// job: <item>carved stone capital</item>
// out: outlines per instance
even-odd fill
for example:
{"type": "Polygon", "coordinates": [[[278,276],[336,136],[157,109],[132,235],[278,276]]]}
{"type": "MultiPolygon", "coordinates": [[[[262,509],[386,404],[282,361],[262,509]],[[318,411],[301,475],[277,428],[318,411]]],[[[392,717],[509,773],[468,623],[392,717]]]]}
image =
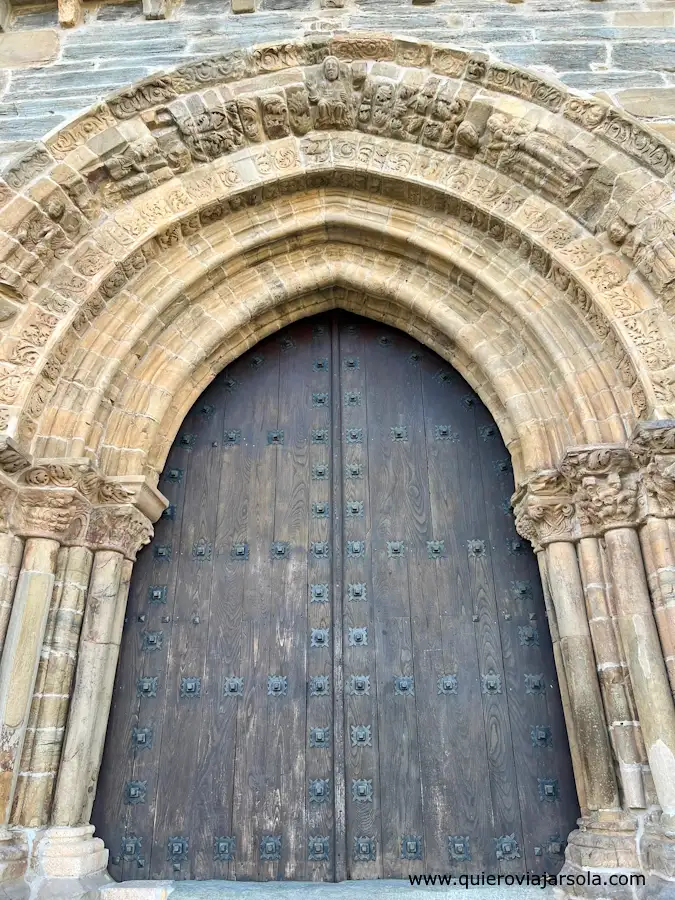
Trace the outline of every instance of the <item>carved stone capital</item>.
{"type": "Polygon", "coordinates": [[[152,539],[153,531],[152,522],[135,507],[129,504],[124,505],[102,506],[94,508],[91,513],[86,539],[86,543],[93,550],[113,550],[121,553],[128,559],[135,560],[137,552],[152,539]]]}
{"type": "Polygon", "coordinates": [[[566,480],[558,470],[547,470],[531,479],[514,494],[512,501],[516,517],[516,529],[521,536],[531,541],[536,551],[552,541],[565,541],[574,540],[576,536],[575,511],[569,486],[566,480]]]}
{"type": "Polygon", "coordinates": [[[656,420],[658,421],[638,423],[628,444],[628,449],[641,465],[646,465],[657,455],[675,455],[675,420],[656,420]]]}
{"type": "Polygon", "coordinates": [[[22,470],[12,479],[0,472],[0,531],[10,531],[17,536],[53,539],[66,546],[87,545],[93,549],[114,549],[133,560],[139,549],[151,539],[153,521],[157,520],[168,503],[163,495],[142,476],[105,477],[99,474],[89,460],[78,459],[44,459],[22,470]]]}
{"type": "Polygon", "coordinates": [[[617,444],[608,444],[577,447],[568,449],[565,454],[559,467],[560,473],[573,485],[579,485],[584,477],[592,476],[597,477],[612,474],[622,474],[634,468],[634,463],[630,452],[625,446],[617,444]]]}
{"type": "Polygon", "coordinates": [[[638,505],[638,477],[633,456],[626,447],[619,445],[601,445],[597,446],[573,448],[567,451],[559,468],[571,488],[581,535],[603,532],[611,528],[630,527],[637,523],[638,505]]]}
{"type": "Polygon", "coordinates": [[[640,517],[653,516],[659,518],[675,518],[675,457],[671,457],[659,455],[647,462],[640,471],[640,489],[638,498],[640,517]]]}

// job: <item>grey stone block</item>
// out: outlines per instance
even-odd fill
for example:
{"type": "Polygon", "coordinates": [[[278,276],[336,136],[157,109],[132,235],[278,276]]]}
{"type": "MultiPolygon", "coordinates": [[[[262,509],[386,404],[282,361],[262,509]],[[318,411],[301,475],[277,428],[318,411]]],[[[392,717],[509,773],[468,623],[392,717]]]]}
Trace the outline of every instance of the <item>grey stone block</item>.
{"type": "MultiPolygon", "coordinates": [[[[663,70],[675,73],[675,41],[662,43],[653,39],[650,41],[630,43],[618,42],[613,45],[612,52],[612,62],[614,68],[638,70],[649,69],[663,70]]],[[[667,29],[658,29],[659,33],[667,29]]]]}
{"type": "Polygon", "coordinates": [[[96,22],[113,22],[139,20],[143,17],[141,2],[133,2],[120,4],[102,5],[99,9],[96,18],[96,22]]]}
{"type": "Polygon", "coordinates": [[[306,10],[311,7],[313,0],[263,0],[260,8],[263,10],[306,10]]]}
{"type": "Polygon", "coordinates": [[[496,54],[505,61],[527,66],[532,65],[549,66],[556,70],[575,71],[589,69],[592,63],[601,64],[606,63],[607,53],[606,45],[601,43],[583,44],[556,42],[557,43],[516,45],[510,44],[502,44],[494,47],[496,54]]]}
{"type": "Polygon", "coordinates": [[[98,48],[102,46],[110,48],[116,43],[126,44],[130,42],[146,41],[164,38],[170,39],[180,34],[180,26],[173,21],[147,22],[143,19],[137,23],[116,22],[106,23],[96,22],[89,26],[65,33],[64,46],[75,46],[79,47],[92,46],[98,48]]]}
{"type": "Polygon", "coordinates": [[[608,91],[625,88],[638,87],[656,87],[665,85],[665,78],[659,73],[646,71],[638,72],[613,72],[563,72],[558,75],[561,81],[573,88],[593,92],[604,90],[608,91]]]}
{"type": "Polygon", "coordinates": [[[140,79],[146,75],[147,67],[121,70],[96,72],[82,70],[62,75],[53,75],[47,68],[39,76],[27,79],[16,85],[10,96],[4,98],[8,100],[16,97],[29,98],[38,95],[45,97],[53,97],[90,96],[94,91],[98,95],[110,92],[120,86],[140,79]]]}
{"type": "MultiPolygon", "coordinates": [[[[590,41],[606,40],[611,41],[653,40],[655,36],[653,28],[618,28],[609,26],[597,27],[584,27],[560,28],[552,23],[552,27],[542,27],[535,22],[535,34],[536,40],[544,42],[561,40],[590,41]]],[[[658,28],[659,39],[675,39],[675,28],[658,28]]]]}
{"type": "Polygon", "coordinates": [[[55,8],[38,12],[18,14],[11,26],[12,31],[43,28],[58,27],[58,10],[55,8]]]}
{"type": "MultiPolygon", "coordinates": [[[[412,28],[435,28],[437,34],[448,34],[448,29],[444,17],[436,15],[423,15],[411,6],[407,15],[404,13],[404,9],[399,8],[392,14],[381,15],[376,18],[357,15],[350,16],[348,20],[348,28],[356,30],[375,30],[394,31],[401,33],[412,28]]],[[[446,41],[451,38],[445,37],[446,41]]]]}
{"type": "Polygon", "coordinates": [[[187,42],[185,35],[176,34],[175,37],[167,38],[161,37],[153,38],[148,35],[146,40],[138,41],[128,41],[123,47],[102,43],[97,45],[68,43],[64,48],[62,54],[62,61],[76,61],[117,56],[121,59],[131,57],[149,59],[153,56],[160,55],[179,54],[185,50],[187,42]]]}
{"type": "Polygon", "coordinates": [[[66,119],[66,115],[57,115],[34,118],[15,117],[0,120],[0,142],[22,140],[37,140],[66,119]]]}

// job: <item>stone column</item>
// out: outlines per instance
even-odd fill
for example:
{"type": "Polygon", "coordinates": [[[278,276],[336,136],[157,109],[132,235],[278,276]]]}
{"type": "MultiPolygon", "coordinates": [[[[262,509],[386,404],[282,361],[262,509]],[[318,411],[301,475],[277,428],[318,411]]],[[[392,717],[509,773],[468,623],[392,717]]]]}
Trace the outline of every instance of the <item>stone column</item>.
{"type": "Polygon", "coordinates": [[[50,817],[51,804],[62,747],[69,702],[74,674],[85,600],[93,558],[91,551],[84,547],[61,548],[56,579],[29,720],[12,815],[13,824],[34,828],[47,825],[50,817]]]}
{"type": "Polygon", "coordinates": [[[563,660],[571,708],[573,712],[578,750],[586,792],[586,804],[589,811],[616,811],[620,805],[609,741],[608,732],[596,670],[596,663],[586,611],[582,582],[574,543],[562,542],[551,542],[546,549],[547,566],[549,585],[558,623],[561,656],[563,660]]]}
{"type": "Polygon", "coordinates": [[[599,679],[615,755],[618,762],[624,804],[631,809],[644,809],[647,805],[643,775],[643,768],[646,763],[636,736],[639,726],[633,714],[625,682],[627,677],[622,651],[617,638],[615,620],[608,598],[608,587],[600,541],[594,537],[585,537],[578,542],[578,553],[591,635],[596,658],[599,679]]]}
{"type": "Polygon", "coordinates": [[[647,516],[640,529],[640,540],[648,578],[648,583],[653,602],[654,612],[672,691],[675,692],[675,519],[647,516]]]}
{"type": "Polygon", "coordinates": [[[617,606],[617,620],[629,668],[634,695],[657,796],[663,812],[661,821],[665,831],[675,834],[675,707],[652,610],[638,534],[634,528],[611,528],[606,532],[605,539],[611,570],[616,573],[614,588],[617,606]]]}
{"type": "Polygon", "coordinates": [[[87,824],[91,812],[103,749],[129,585],[132,564],[117,551],[98,551],[94,557],[89,592],[81,636],[75,681],[68,718],[67,733],[55,794],[52,823],[57,826],[87,824]]]}
{"type": "Polygon", "coordinates": [[[564,659],[560,644],[560,640],[555,607],[552,600],[545,552],[541,547],[536,554],[538,562],[548,622],[551,635],[554,658],[560,691],[566,728],[579,804],[582,814],[589,812],[583,763],[579,747],[579,741],[574,713],[570,698],[564,659]]]}
{"type": "Polygon", "coordinates": [[[18,773],[18,767],[23,747],[51,597],[54,583],[59,541],[43,538],[29,538],[26,542],[7,631],[4,650],[0,664],[0,720],[3,724],[3,756],[0,768],[0,807],[3,823],[9,822],[18,773]]]}
{"type": "Polygon", "coordinates": [[[0,534],[0,654],[2,654],[11,612],[15,590],[23,554],[23,540],[7,532],[0,534]]]}

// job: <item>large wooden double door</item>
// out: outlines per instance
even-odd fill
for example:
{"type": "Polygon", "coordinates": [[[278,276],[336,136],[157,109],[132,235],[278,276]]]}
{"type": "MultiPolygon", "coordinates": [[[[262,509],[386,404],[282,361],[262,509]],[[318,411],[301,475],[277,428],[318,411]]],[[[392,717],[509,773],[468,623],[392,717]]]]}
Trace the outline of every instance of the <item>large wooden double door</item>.
{"type": "Polygon", "coordinates": [[[556,871],[578,808],[538,570],[531,549],[517,536],[509,503],[514,483],[508,454],[487,409],[451,367],[405,334],[355,316],[336,313],[299,322],[257,346],[222,372],[194,406],[172,448],[159,486],[172,503],[136,563],[93,822],[111,850],[110,870],[115,879],[162,878],[296,879],[395,878],[419,873],[556,871]]]}

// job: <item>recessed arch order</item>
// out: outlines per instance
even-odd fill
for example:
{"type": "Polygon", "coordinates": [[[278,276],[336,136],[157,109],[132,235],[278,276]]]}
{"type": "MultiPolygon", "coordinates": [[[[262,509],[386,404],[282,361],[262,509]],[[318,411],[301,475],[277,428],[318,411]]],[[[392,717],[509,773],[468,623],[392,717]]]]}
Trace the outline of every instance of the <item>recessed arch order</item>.
{"type": "Polygon", "coordinates": [[[667,144],[615,110],[476,53],[386,37],[355,36],[257,48],[187,66],[125,90],[53,134],[18,161],[6,175],[2,277],[6,284],[5,360],[0,377],[4,425],[22,448],[39,456],[94,456],[109,474],[158,472],[179,421],[210,376],[259,335],[321,304],[347,304],[414,332],[453,362],[487,401],[513,451],[519,476],[556,464],[568,445],[625,440],[638,419],[670,414],[673,332],[667,315],[674,261],[669,213],[673,155],[667,144]]]}
{"type": "MultiPolygon", "coordinates": [[[[198,396],[224,367],[266,335],[323,310],[339,308],[400,328],[435,351],[459,371],[488,407],[514,460],[518,530],[535,544],[543,574],[584,827],[569,844],[568,865],[635,868],[672,878],[672,835],[675,818],[675,711],[667,673],[675,685],[675,615],[672,604],[675,563],[675,329],[675,150],[668,141],[614,107],[481,53],[386,34],[322,35],[238,50],[153,76],[106,99],[35,144],[8,166],[0,183],[0,576],[0,637],[7,635],[0,674],[0,716],[14,703],[0,790],[6,824],[46,828],[52,844],[31,840],[31,853],[47,860],[59,857],[59,840],[83,842],[90,872],[105,869],[104,848],[91,841],[91,810],[132,563],[166,502],[155,487],[180,424],[198,396]],[[74,649],[70,663],[54,675],[63,703],[56,712],[41,702],[51,648],[66,638],[74,649]],[[48,614],[54,583],[67,599],[76,617],[67,627],[48,614]],[[55,727],[65,736],[44,753],[36,738],[25,739],[30,715],[37,733],[55,727]]],[[[16,847],[10,863],[18,871],[26,852],[16,847]]]]}

